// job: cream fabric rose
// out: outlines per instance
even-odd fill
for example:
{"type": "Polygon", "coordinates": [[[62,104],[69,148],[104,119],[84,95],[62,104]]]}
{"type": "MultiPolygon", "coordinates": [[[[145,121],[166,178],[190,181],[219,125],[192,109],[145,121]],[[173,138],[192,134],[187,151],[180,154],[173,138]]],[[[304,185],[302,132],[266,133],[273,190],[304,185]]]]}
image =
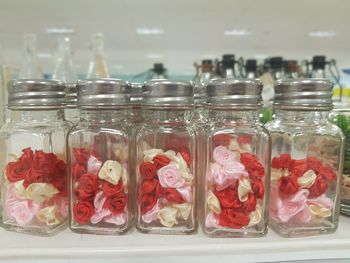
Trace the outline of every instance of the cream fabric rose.
{"type": "Polygon", "coordinates": [[[163,154],[163,150],[161,149],[149,149],[151,150],[146,150],[143,152],[144,156],[144,161],[147,162],[152,162],[153,158],[157,155],[159,154],[163,154]]]}
{"type": "Polygon", "coordinates": [[[98,176],[99,178],[108,182],[114,185],[117,185],[121,177],[122,177],[124,167],[123,169],[122,165],[117,161],[112,160],[108,160],[106,161],[105,161],[100,170],[98,176]]]}
{"type": "Polygon", "coordinates": [[[245,178],[243,178],[239,180],[238,191],[238,197],[241,202],[245,202],[248,198],[248,194],[253,191],[252,190],[251,185],[249,180],[245,178]]]}
{"type": "Polygon", "coordinates": [[[128,176],[129,176],[127,171],[123,166],[122,178],[122,180],[124,188],[124,192],[127,193],[128,191],[128,183],[129,179],[128,176]]]}
{"type": "Polygon", "coordinates": [[[37,214],[37,218],[39,221],[44,223],[48,225],[55,225],[61,222],[60,218],[57,217],[58,211],[56,206],[49,206],[40,210],[37,214]]]}
{"type": "Polygon", "coordinates": [[[165,152],[164,151],[164,155],[168,157],[170,159],[174,161],[178,161],[176,160],[175,159],[176,155],[175,151],[171,150],[169,150],[165,152]]]}
{"type": "Polygon", "coordinates": [[[33,183],[28,186],[26,190],[25,195],[27,198],[32,200],[36,203],[40,203],[42,202],[50,199],[60,192],[51,184],[45,183],[33,183]]]}
{"type": "Polygon", "coordinates": [[[14,188],[16,195],[17,196],[22,199],[27,199],[27,195],[25,187],[23,185],[24,180],[20,180],[22,181],[18,181],[14,183],[14,188]]]}
{"type": "Polygon", "coordinates": [[[190,214],[192,206],[191,207],[191,203],[185,203],[181,204],[173,204],[173,208],[176,208],[178,210],[177,215],[178,218],[182,218],[183,220],[187,220],[190,214]]]}
{"type": "Polygon", "coordinates": [[[298,183],[301,188],[308,188],[312,185],[313,185],[316,179],[316,173],[312,170],[307,170],[302,176],[297,178],[298,183]]]}
{"type": "Polygon", "coordinates": [[[331,216],[332,212],[331,213],[331,209],[324,207],[316,205],[311,205],[310,204],[309,209],[311,213],[311,214],[319,218],[325,218],[331,216]]]}
{"type": "Polygon", "coordinates": [[[128,145],[124,143],[113,143],[112,146],[112,150],[116,158],[118,158],[123,162],[124,162],[128,161],[128,157],[129,151],[128,145]]]}
{"type": "Polygon", "coordinates": [[[219,200],[214,194],[212,191],[209,191],[208,195],[207,200],[208,209],[212,211],[216,214],[220,214],[221,212],[221,208],[219,200]]]}
{"type": "Polygon", "coordinates": [[[250,213],[250,221],[247,227],[249,227],[259,224],[262,218],[262,210],[260,205],[258,203],[256,206],[256,210],[250,213]]]}
{"type": "Polygon", "coordinates": [[[166,206],[159,211],[157,216],[160,221],[161,224],[165,226],[170,228],[177,224],[178,222],[176,218],[177,215],[179,210],[177,208],[173,207],[168,207],[166,206]]]}

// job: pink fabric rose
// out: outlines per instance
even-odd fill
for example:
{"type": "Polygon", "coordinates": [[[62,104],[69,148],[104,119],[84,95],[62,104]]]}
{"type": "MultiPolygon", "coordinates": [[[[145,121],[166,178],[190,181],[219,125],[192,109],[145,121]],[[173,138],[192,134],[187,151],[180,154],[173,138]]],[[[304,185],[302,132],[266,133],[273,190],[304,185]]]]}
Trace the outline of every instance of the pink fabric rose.
{"type": "Polygon", "coordinates": [[[106,217],[105,216],[104,222],[109,223],[111,223],[119,226],[125,224],[127,220],[127,218],[126,213],[120,213],[122,214],[112,215],[112,214],[106,217]]]}
{"type": "Polygon", "coordinates": [[[87,173],[96,174],[94,175],[98,174],[99,171],[102,165],[102,162],[95,157],[91,155],[88,160],[87,165],[87,173]]]}
{"type": "Polygon", "coordinates": [[[106,198],[104,195],[105,194],[101,191],[99,191],[96,195],[94,199],[94,203],[95,211],[97,212],[101,212],[103,210],[103,206],[105,202],[106,198]]]}
{"type": "Polygon", "coordinates": [[[209,212],[207,215],[205,223],[205,226],[208,228],[217,228],[219,226],[218,222],[218,218],[213,212],[209,212]]]}
{"type": "Polygon", "coordinates": [[[315,205],[323,207],[330,209],[334,208],[333,207],[333,200],[328,197],[324,194],[321,195],[316,198],[311,198],[307,200],[307,204],[310,205],[315,205]]]}
{"type": "Polygon", "coordinates": [[[183,186],[185,182],[181,175],[181,173],[179,169],[173,164],[169,164],[157,170],[157,173],[159,180],[161,186],[165,188],[178,188],[183,186]]]}
{"type": "Polygon", "coordinates": [[[216,146],[213,152],[213,157],[214,161],[223,166],[226,164],[233,163],[231,162],[235,161],[235,157],[234,153],[229,150],[224,146],[216,146]]]}
{"type": "Polygon", "coordinates": [[[58,208],[58,210],[63,217],[67,217],[68,215],[68,201],[66,197],[56,197],[54,202],[56,207],[58,208]]]}
{"type": "Polygon", "coordinates": [[[142,218],[143,222],[147,223],[151,223],[153,221],[157,219],[158,212],[160,211],[159,200],[157,202],[152,209],[143,215],[142,218]]]}
{"type": "Polygon", "coordinates": [[[224,175],[236,180],[241,178],[243,176],[248,177],[249,175],[249,174],[246,170],[244,165],[242,163],[235,161],[231,161],[233,162],[227,163],[223,166],[222,171],[224,175]]]}
{"type": "Polygon", "coordinates": [[[16,221],[18,225],[25,225],[31,222],[38,212],[40,208],[40,206],[32,201],[30,200],[16,200],[18,201],[14,201],[6,202],[6,207],[7,215],[12,218],[16,221]]]}
{"type": "Polygon", "coordinates": [[[185,201],[191,203],[193,199],[192,191],[192,187],[187,185],[176,189],[181,195],[184,199],[185,201]]]}
{"type": "Polygon", "coordinates": [[[92,224],[96,224],[100,222],[106,217],[111,215],[111,212],[107,209],[103,209],[99,211],[97,211],[95,212],[93,216],[92,216],[90,220],[92,224]]]}

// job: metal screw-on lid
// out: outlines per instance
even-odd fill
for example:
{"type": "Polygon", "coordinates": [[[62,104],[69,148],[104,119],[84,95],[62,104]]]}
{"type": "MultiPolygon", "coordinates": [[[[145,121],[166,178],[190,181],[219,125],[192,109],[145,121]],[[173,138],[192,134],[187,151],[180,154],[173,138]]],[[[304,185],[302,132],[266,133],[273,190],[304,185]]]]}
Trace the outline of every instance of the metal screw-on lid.
{"type": "Polygon", "coordinates": [[[206,88],[207,97],[205,105],[223,108],[232,107],[238,107],[246,109],[256,109],[260,107],[260,103],[262,99],[261,94],[263,85],[261,81],[257,79],[216,79],[210,81],[206,88]]]}
{"type": "Polygon", "coordinates": [[[277,80],[274,87],[275,93],[274,100],[273,104],[274,108],[284,109],[304,109],[309,110],[313,109],[324,110],[329,110],[333,108],[332,99],[332,94],[333,84],[331,80],[325,79],[301,79],[297,80],[291,79],[284,80],[277,80]]]}
{"type": "Polygon", "coordinates": [[[94,109],[98,108],[101,109],[105,109],[123,106],[125,106],[129,103],[130,93],[130,83],[126,81],[118,79],[109,79],[90,79],[82,81],[78,81],[77,86],[77,104],[79,108],[94,109]]]}
{"type": "Polygon", "coordinates": [[[130,102],[130,104],[135,105],[141,105],[142,101],[142,84],[140,83],[131,83],[130,102]]]}
{"type": "Polygon", "coordinates": [[[69,108],[76,108],[77,106],[77,90],[76,83],[66,83],[65,95],[66,107],[69,108]]]}
{"type": "Polygon", "coordinates": [[[152,80],[144,83],[142,88],[143,96],[143,106],[157,106],[165,107],[169,106],[173,107],[175,106],[188,107],[192,107],[194,102],[193,97],[194,94],[192,82],[184,81],[158,80],[152,80]]]}
{"type": "Polygon", "coordinates": [[[61,81],[54,80],[32,79],[20,79],[16,80],[13,80],[8,83],[8,105],[9,109],[15,110],[28,109],[56,109],[64,107],[65,103],[65,83],[61,81]]]}

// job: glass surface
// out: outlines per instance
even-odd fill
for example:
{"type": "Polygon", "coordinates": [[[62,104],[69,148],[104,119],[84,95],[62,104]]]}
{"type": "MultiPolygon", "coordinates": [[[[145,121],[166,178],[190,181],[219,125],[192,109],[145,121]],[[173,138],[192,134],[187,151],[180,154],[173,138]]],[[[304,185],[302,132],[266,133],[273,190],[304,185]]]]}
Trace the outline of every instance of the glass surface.
{"type": "Polygon", "coordinates": [[[99,34],[94,34],[91,38],[91,43],[90,41],[91,49],[91,56],[87,75],[87,79],[94,78],[108,78],[109,76],[107,65],[105,60],[104,49],[104,35],[101,33],[97,33],[99,34]]]}
{"type": "Polygon", "coordinates": [[[339,217],[339,185],[343,162],[343,142],[344,138],[340,129],[328,121],[329,112],[276,110],[274,120],[266,124],[267,129],[271,132],[272,142],[271,181],[270,196],[270,226],[279,234],[286,237],[305,236],[329,233],[333,232],[337,229],[339,217]]]}
{"type": "Polygon", "coordinates": [[[102,234],[123,234],[129,231],[132,225],[133,219],[131,206],[133,193],[132,180],[129,169],[129,145],[130,136],[125,121],[126,112],[123,110],[97,110],[91,111],[81,110],[81,120],[69,131],[68,138],[68,163],[69,171],[70,215],[70,228],[75,232],[81,233],[102,234]]]}
{"type": "Polygon", "coordinates": [[[2,156],[1,163],[3,177],[2,184],[3,227],[8,230],[36,235],[50,235],[65,227],[65,223],[68,216],[67,184],[65,146],[65,137],[68,126],[63,119],[63,113],[60,111],[12,111],[12,117],[11,121],[3,126],[0,132],[0,136],[2,156]]]}
{"type": "Polygon", "coordinates": [[[268,132],[258,121],[258,112],[249,110],[245,112],[237,111],[210,110],[208,116],[208,120],[205,131],[206,159],[205,178],[203,184],[204,196],[201,202],[204,213],[202,221],[204,231],[207,235],[215,237],[255,237],[267,234],[269,179],[270,153],[270,138],[268,132]]]}
{"type": "Polygon", "coordinates": [[[195,169],[196,165],[196,136],[194,128],[191,124],[191,111],[181,110],[170,110],[163,109],[159,110],[144,110],[144,119],[136,136],[137,156],[136,164],[137,168],[137,227],[139,231],[146,233],[171,234],[189,234],[195,232],[197,228],[195,193],[196,175],[195,169]]]}
{"type": "Polygon", "coordinates": [[[36,48],[36,35],[32,34],[28,34],[23,36],[23,58],[21,67],[19,73],[18,78],[24,79],[28,78],[39,79],[43,78],[40,66],[38,60],[36,48]]]}
{"type": "Polygon", "coordinates": [[[72,55],[70,38],[68,37],[58,37],[57,42],[57,47],[55,53],[55,66],[52,78],[56,80],[60,80],[68,83],[72,83],[76,81],[77,80],[77,76],[75,70],[72,59],[72,55]]]}

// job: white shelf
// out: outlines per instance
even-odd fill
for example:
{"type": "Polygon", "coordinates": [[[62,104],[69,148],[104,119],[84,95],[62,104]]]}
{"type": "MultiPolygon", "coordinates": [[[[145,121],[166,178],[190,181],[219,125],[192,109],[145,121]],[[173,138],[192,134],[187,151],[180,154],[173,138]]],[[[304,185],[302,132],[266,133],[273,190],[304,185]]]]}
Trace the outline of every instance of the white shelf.
{"type": "Polygon", "coordinates": [[[65,260],[69,259],[82,260],[104,259],[109,260],[117,258],[124,258],[122,262],[144,262],[145,258],[154,259],[146,262],[163,262],[166,257],[175,260],[174,256],[186,259],[201,259],[201,262],[212,262],[220,257],[224,259],[233,259],[237,262],[270,261],[333,259],[350,259],[350,218],[341,217],[339,229],[335,234],[312,237],[287,239],[278,236],[272,231],[265,237],[259,238],[224,239],[208,238],[201,233],[190,236],[172,236],[150,235],[141,234],[136,231],[128,235],[122,236],[100,236],[75,234],[67,230],[55,236],[47,238],[24,235],[0,230],[0,260],[17,260],[28,259],[37,260],[41,259],[52,260],[65,260]]]}

